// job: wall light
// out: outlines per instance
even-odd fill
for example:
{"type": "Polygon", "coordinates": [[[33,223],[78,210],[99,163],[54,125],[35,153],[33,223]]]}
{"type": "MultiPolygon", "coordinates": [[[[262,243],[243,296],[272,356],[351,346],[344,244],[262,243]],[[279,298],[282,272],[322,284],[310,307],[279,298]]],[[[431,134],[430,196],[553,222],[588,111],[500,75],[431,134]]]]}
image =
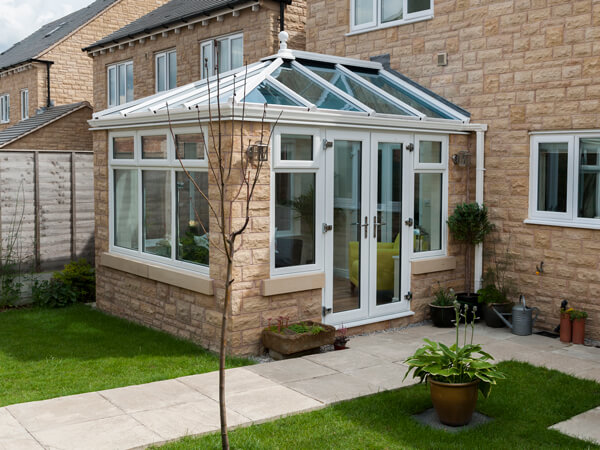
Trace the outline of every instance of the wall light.
{"type": "Polygon", "coordinates": [[[247,149],[247,154],[250,161],[268,161],[268,145],[260,143],[258,144],[250,144],[247,149]]]}
{"type": "Polygon", "coordinates": [[[468,151],[461,151],[456,154],[453,155],[451,159],[455,165],[460,165],[458,166],[464,167],[468,165],[470,160],[470,152],[468,151]]]}

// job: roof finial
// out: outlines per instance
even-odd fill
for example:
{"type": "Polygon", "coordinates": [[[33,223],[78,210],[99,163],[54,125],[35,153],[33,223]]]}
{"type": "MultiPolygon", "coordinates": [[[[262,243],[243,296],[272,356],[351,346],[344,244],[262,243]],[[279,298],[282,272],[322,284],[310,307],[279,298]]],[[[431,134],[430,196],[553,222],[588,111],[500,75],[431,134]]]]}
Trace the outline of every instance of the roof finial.
{"type": "Polygon", "coordinates": [[[288,47],[287,42],[289,38],[289,34],[285,31],[281,31],[278,36],[280,41],[280,46],[278,54],[279,57],[286,59],[295,59],[295,58],[291,50],[288,49],[288,47]]]}

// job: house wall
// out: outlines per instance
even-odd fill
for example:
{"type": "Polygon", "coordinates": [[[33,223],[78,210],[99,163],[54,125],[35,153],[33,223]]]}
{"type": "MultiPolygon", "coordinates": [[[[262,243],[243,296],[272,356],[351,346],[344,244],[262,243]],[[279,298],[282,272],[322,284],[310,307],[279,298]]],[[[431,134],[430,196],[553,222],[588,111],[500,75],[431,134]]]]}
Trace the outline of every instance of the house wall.
{"type": "Polygon", "coordinates": [[[45,83],[42,78],[46,72],[45,65],[37,63],[29,65],[24,71],[9,74],[5,73],[0,75],[0,95],[9,94],[10,98],[10,123],[0,124],[0,131],[13,125],[21,121],[21,100],[20,93],[22,89],[29,89],[29,117],[33,116],[37,108],[46,104],[46,92],[41,90],[41,85],[45,83]]]}
{"type": "Polygon", "coordinates": [[[589,312],[588,337],[600,339],[600,231],[524,224],[528,215],[530,131],[547,130],[600,129],[600,4],[591,0],[564,1],[558,0],[509,0],[500,2],[489,0],[435,0],[435,17],[430,20],[349,36],[349,0],[314,0],[309,3],[307,17],[307,51],[367,59],[375,55],[390,54],[392,67],[471,112],[473,122],[489,124],[485,146],[485,202],[498,229],[501,243],[511,242],[510,251],[516,254],[516,268],[510,275],[529,303],[542,309],[536,326],[551,330],[558,324],[560,301],[569,298],[571,306],[589,312]],[[437,52],[448,52],[448,66],[437,66],[437,52]],[[535,266],[544,261],[544,274],[537,276],[535,266]]]}
{"type": "MultiPolygon", "coordinates": [[[[107,51],[94,57],[94,101],[95,111],[107,108],[107,66],[119,62],[133,60],[134,82],[134,99],[142,98],[156,93],[155,54],[161,51],[172,49],[177,49],[177,85],[181,86],[201,79],[200,44],[208,39],[235,33],[244,32],[243,48],[245,61],[252,63],[263,57],[276,53],[279,47],[278,35],[279,31],[279,3],[267,0],[262,2],[258,11],[254,12],[248,8],[240,11],[239,16],[226,15],[221,23],[212,18],[207,26],[196,24],[191,31],[186,27],[181,28],[178,35],[171,30],[166,38],[158,34],[155,40],[147,39],[142,45],[137,40],[132,48],[128,44],[122,49],[115,48],[113,52],[107,51]]],[[[294,0],[292,4],[286,7],[285,26],[290,34],[289,47],[303,50],[305,45],[304,24],[306,8],[306,0],[294,0]]]]}

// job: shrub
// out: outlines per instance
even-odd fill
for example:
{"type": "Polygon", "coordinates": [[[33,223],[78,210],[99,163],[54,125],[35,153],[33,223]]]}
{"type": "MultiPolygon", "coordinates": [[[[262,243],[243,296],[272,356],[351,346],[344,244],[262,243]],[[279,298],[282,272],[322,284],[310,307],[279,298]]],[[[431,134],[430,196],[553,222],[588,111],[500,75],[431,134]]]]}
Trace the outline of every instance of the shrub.
{"type": "Polygon", "coordinates": [[[456,300],[456,294],[452,288],[447,289],[442,287],[438,281],[438,289],[435,291],[434,296],[435,300],[431,303],[436,306],[452,306],[456,300]]]}
{"type": "Polygon", "coordinates": [[[93,302],[95,299],[95,272],[93,267],[84,259],[77,260],[66,265],[63,271],[53,274],[53,280],[60,282],[66,286],[75,294],[77,302],[93,302]]]}
{"type": "Polygon", "coordinates": [[[33,282],[32,291],[32,300],[39,306],[53,308],[64,307],[77,302],[77,294],[70,286],[56,279],[51,280],[37,281],[33,282]]]}
{"type": "Polygon", "coordinates": [[[507,299],[505,295],[493,284],[489,284],[477,292],[479,294],[478,301],[480,303],[492,304],[493,303],[506,303],[507,299]]]}
{"type": "Polygon", "coordinates": [[[569,312],[570,319],[573,320],[582,319],[586,319],[588,316],[587,312],[571,309],[569,312]]]}

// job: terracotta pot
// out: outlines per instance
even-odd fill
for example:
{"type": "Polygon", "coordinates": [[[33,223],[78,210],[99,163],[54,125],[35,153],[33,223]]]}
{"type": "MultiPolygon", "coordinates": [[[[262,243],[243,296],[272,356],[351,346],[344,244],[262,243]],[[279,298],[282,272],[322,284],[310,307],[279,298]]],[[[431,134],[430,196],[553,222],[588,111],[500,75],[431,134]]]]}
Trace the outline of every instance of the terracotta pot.
{"type": "MultiPolygon", "coordinates": [[[[572,340],[573,344],[584,344],[585,330],[585,319],[583,318],[573,320],[572,325],[572,340]]],[[[562,329],[562,323],[561,325],[561,331],[562,329]]]]}
{"type": "Polygon", "coordinates": [[[572,326],[569,314],[567,313],[561,313],[560,322],[560,341],[567,343],[571,342],[572,336],[572,326]]]}
{"type": "Polygon", "coordinates": [[[469,383],[452,384],[440,382],[429,379],[430,393],[432,402],[441,423],[452,426],[463,426],[470,422],[477,403],[479,379],[469,383]]]}

